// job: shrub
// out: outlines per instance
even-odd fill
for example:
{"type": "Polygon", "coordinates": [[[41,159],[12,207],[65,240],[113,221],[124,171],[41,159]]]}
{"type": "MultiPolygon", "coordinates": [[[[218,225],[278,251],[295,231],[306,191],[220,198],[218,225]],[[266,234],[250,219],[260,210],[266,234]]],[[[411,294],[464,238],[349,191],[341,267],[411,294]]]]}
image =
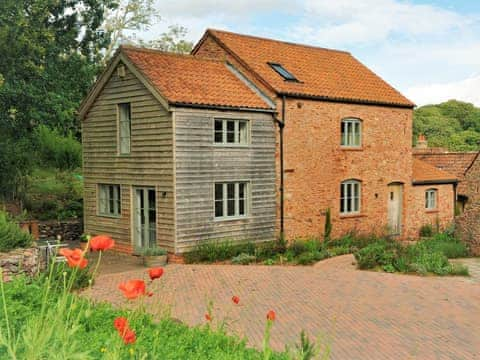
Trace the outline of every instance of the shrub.
{"type": "Polygon", "coordinates": [[[242,253],[232,258],[232,262],[233,264],[237,264],[246,265],[256,261],[256,257],[253,255],[251,255],[246,253],[242,253]]]}
{"type": "Polygon", "coordinates": [[[309,251],[309,249],[305,240],[296,239],[289,245],[287,249],[292,253],[295,257],[300,255],[309,251]]]}
{"type": "Polygon", "coordinates": [[[325,243],[326,242],[330,241],[331,234],[332,230],[331,213],[331,212],[330,208],[327,208],[325,216],[324,238],[325,243]]]}
{"type": "Polygon", "coordinates": [[[433,228],[431,224],[426,224],[422,226],[419,231],[419,235],[422,237],[429,237],[433,236],[434,233],[433,228]]]}
{"type": "Polygon", "coordinates": [[[195,249],[185,254],[184,256],[186,263],[193,263],[212,262],[230,260],[230,259],[243,253],[254,255],[256,247],[254,243],[250,242],[238,243],[233,243],[232,241],[226,240],[222,241],[218,240],[216,241],[208,241],[200,243],[195,249]]]}
{"type": "Polygon", "coordinates": [[[39,125],[35,132],[37,151],[44,165],[54,167],[60,169],[74,169],[82,166],[82,150],[80,142],[79,143],[71,133],[66,136],[62,136],[59,132],[44,125],[39,125]]]}
{"type": "Polygon", "coordinates": [[[375,268],[379,266],[382,267],[388,265],[392,265],[395,258],[397,254],[397,250],[393,244],[386,241],[379,241],[379,242],[371,244],[362,249],[358,250],[354,255],[356,259],[359,269],[371,269],[375,268]]]}
{"type": "Polygon", "coordinates": [[[446,256],[448,258],[457,258],[464,257],[468,255],[468,250],[466,244],[462,242],[453,236],[449,235],[446,233],[440,233],[435,235],[432,239],[422,241],[429,250],[439,252],[446,256]]]}
{"type": "Polygon", "coordinates": [[[6,251],[18,248],[28,247],[31,243],[33,239],[32,239],[31,235],[21,230],[19,226],[9,219],[5,212],[0,212],[0,251],[6,251]]]}
{"type": "Polygon", "coordinates": [[[316,262],[317,261],[317,257],[315,253],[310,252],[306,252],[301,254],[300,254],[297,259],[297,263],[301,265],[308,265],[316,262]]]}

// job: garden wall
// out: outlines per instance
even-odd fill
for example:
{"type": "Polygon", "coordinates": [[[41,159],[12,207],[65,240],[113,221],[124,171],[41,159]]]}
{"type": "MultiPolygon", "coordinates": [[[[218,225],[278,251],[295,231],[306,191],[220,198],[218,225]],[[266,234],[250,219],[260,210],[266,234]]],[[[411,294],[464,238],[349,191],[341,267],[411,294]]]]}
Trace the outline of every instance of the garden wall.
{"type": "Polygon", "coordinates": [[[79,219],[71,219],[73,220],[61,221],[47,221],[38,223],[38,236],[40,240],[51,238],[56,238],[59,234],[63,241],[75,241],[79,239],[83,232],[83,222],[79,219]]]}
{"type": "Polygon", "coordinates": [[[40,262],[39,251],[37,248],[28,248],[26,249],[19,249],[12,251],[8,253],[0,253],[0,267],[2,270],[2,277],[3,281],[10,281],[13,276],[22,274],[26,274],[27,276],[31,276],[35,275],[38,271],[40,266],[40,262]]]}
{"type": "Polygon", "coordinates": [[[477,159],[472,165],[466,174],[463,186],[465,190],[465,194],[469,197],[465,205],[464,212],[456,218],[457,234],[460,238],[468,244],[473,255],[480,256],[480,161],[477,159]]]}

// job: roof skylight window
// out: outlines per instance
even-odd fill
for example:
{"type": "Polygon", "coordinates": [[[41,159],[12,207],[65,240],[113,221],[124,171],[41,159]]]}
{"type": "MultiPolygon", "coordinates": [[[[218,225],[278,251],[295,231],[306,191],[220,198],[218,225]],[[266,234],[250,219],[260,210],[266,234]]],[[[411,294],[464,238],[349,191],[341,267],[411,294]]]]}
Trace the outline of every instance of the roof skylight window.
{"type": "Polygon", "coordinates": [[[285,79],[283,80],[292,81],[298,81],[298,79],[291,73],[284,68],[281,64],[275,63],[268,63],[272,68],[274,70],[281,76],[285,79]]]}

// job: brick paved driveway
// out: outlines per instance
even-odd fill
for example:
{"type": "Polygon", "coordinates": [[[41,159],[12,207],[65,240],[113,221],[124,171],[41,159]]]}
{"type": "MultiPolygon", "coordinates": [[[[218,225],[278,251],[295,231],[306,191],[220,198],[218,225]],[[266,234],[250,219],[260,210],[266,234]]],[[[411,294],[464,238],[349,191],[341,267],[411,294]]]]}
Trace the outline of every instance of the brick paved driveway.
{"type": "MultiPolygon", "coordinates": [[[[480,359],[480,283],[477,278],[423,277],[360,271],[354,269],[352,255],[346,255],[321,262],[312,267],[242,266],[216,265],[167,265],[164,278],[152,288],[157,295],[147,300],[152,311],[161,308],[160,304],[171,304],[171,317],[177,318],[191,325],[203,324],[207,301],[214,300],[214,317],[234,319],[230,323],[230,331],[246,338],[252,346],[260,346],[263,332],[265,315],[270,308],[277,312],[277,319],[272,332],[272,345],[279,350],[297,340],[303,328],[312,337],[323,335],[331,337],[332,359],[480,359]],[[241,306],[233,307],[230,298],[234,293],[241,298],[241,306]]],[[[116,285],[122,280],[141,277],[145,270],[140,268],[122,272],[106,274],[99,277],[92,294],[97,299],[108,300],[118,305],[125,304],[116,285]]],[[[480,274],[480,261],[473,260],[471,265],[475,274],[480,274]]]]}

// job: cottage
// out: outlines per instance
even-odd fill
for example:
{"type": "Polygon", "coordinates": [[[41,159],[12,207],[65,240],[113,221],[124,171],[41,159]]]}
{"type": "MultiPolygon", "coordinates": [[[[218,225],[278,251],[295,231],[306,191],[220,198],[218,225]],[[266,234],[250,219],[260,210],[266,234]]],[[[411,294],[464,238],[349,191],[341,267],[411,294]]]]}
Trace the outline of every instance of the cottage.
{"type": "Polygon", "coordinates": [[[208,29],[190,56],[132,47],[121,47],[79,109],[83,132],[85,195],[85,231],[91,233],[109,233],[117,239],[121,250],[130,252],[136,247],[163,246],[171,253],[180,254],[191,249],[202,241],[217,239],[264,241],[274,239],[282,232],[287,238],[322,235],[326,209],[331,208],[334,236],[350,231],[387,232],[402,239],[416,236],[422,224],[435,222],[445,227],[453,220],[456,177],[413,157],[411,143],[413,104],[348,53],[208,29]]]}
{"type": "Polygon", "coordinates": [[[480,152],[476,151],[465,152],[451,151],[441,148],[434,148],[428,147],[428,143],[425,136],[421,135],[414,150],[414,157],[447,172],[455,175],[459,182],[456,191],[457,196],[456,207],[457,216],[455,220],[459,236],[470,245],[473,254],[480,255],[480,152]]]}

